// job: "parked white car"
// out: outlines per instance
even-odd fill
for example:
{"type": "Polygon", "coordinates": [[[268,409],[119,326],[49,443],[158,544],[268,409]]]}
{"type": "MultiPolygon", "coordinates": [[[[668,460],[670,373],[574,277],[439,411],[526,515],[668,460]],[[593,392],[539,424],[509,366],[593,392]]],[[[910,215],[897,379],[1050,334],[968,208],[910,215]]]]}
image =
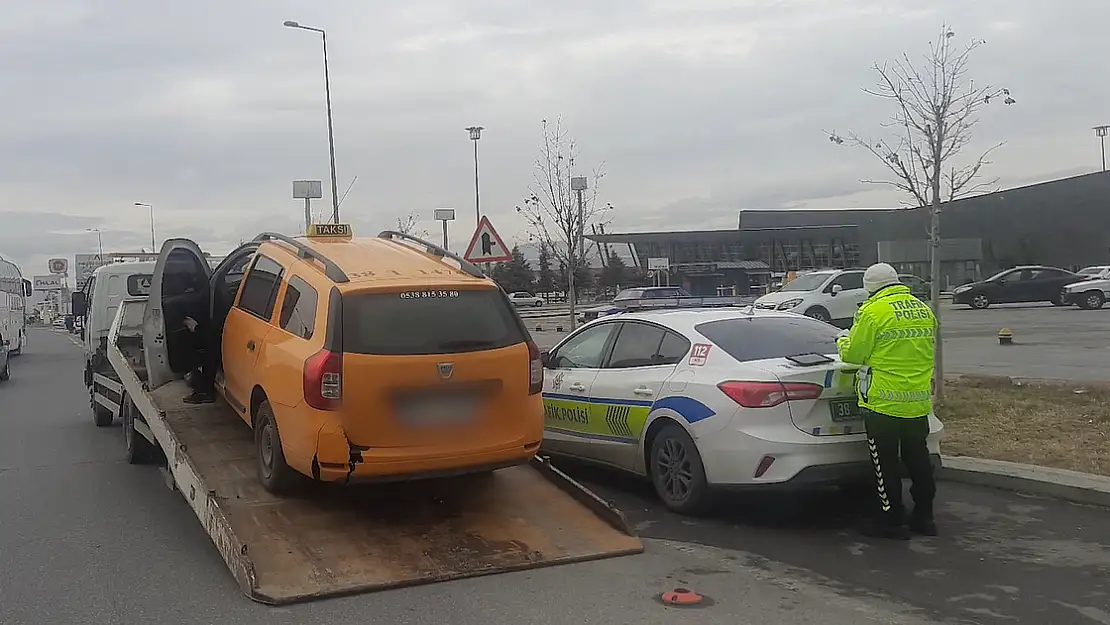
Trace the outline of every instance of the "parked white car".
{"type": "Polygon", "coordinates": [[[1110,266],[1092,266],[1081,269],[1076,273],[1089,278],[1083,281],[1066,285],[1063,289],[1063,300],[1069,304],[1073,304],[1085,309],[1100,309],[1110,297],[1110,266]]]}
{"type": "Polygon", "coordinates": [[[863,285],[863,269],[825,269],[800,274],[778,291],[761,296],[755,302],[755,309],[796,312],[844,328],[850,327],[858,308],[868,297],[863,285]]]}
{"type": "Polygon", "coordinates": [[[516,306],[541,307],[545,303],[543,299],[528,292],[513,292],[508,295],[510,301],[516,306]]]}

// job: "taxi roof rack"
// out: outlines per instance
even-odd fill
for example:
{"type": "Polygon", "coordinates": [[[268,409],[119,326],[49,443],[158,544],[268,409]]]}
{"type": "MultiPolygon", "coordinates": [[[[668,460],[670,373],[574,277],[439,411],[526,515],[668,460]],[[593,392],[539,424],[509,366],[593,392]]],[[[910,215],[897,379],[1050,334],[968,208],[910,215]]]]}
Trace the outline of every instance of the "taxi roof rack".
{"type": "Polygon", "coordinates": [[[346,283],[350,281],[345,272],[335,263],[319,252],[313,249],[302,242],[283,234],[272,232],[264,232],[255,237],[255,242],[274,241],[279,241],[290,245],[297,250],[298,258],[316,260],[324,266],[326,276],[335,283],[346,283]]]}
{"type": "Polygon", "coordinates": [[[646,298],[614,302],[613,305],[622,308],[626,311],[632,311],[662,309],[710,308],[735,307],[748,306],[755,300],[748,296],[684,296],[673,298],[646,298]]]}
{"type": "Polygon", "coordinates": [[[425,252],[440,258],[449,258],[459,263],[461,269],[470,276],[484,279],[488,277],[476,266],[463,258],[435,244],[411,235],[397,231],[385,230],[378,234],[379,238],[390,240],[398,240],[417,244],[425,248],[425,252]]]}

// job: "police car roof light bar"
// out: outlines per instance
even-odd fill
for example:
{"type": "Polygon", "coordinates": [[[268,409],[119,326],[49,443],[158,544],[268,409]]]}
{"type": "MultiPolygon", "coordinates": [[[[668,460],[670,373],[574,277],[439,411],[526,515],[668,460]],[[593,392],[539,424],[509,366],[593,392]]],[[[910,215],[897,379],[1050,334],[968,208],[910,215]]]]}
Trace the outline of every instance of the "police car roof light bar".
{"type": "Polygon", "coordinates": [[[690,296],[692,297],[638,299],[620,303],[619,306],[627,310],[675,309],[682,308],[713,308],[746,306],[750,303],[741,301],[739,296],[704,297],[690,296]]]}
{"type": "Polygon", "coordinates": [[[260,243],[266,241],[279,241],[293,247],[297,252],[298,257],[305,259],[312,259],[320,262],[324,267],[326,276],[335,283],[346,283],[350,281],[345,272],[335,263],[319,252],[313,249],[302,242],[283,234],[271,232],[265,232],[258,235],[254,240],[260,243]]]}
{"type": "Polygon", "coordinates": [[[459,263],[461,269],[470,276],[484,279],[488,278],[478,267],[461,257],[443,248],[432,243],[411,235],[395,231],[387,230],[379,233],[378,237],[389,240],[397,240],[416,244],[425,248],[426,252],[434,256],[441,258],[449,258],[459,263]]]}

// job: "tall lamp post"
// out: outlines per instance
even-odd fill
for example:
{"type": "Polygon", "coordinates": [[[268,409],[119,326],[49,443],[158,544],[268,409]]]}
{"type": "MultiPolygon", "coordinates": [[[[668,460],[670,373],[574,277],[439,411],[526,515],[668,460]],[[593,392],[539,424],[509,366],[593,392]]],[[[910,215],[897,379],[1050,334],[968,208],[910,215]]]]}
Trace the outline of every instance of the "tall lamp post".
{"type": "Polygon", "coordinates": [[[465,129],[469,132],[469,139],[472,140],[474,148],[474,172],[475,194],[476,228],[481,220],[479,182],[479,171],[478,142],[481,137],[481,132],[485,129],[481,126],[472,126],[465,129]]]}
{"type": "Polygon", "coordinates": [[[295,21],[288,20],[283,23],[285,27],[315,32],[321,34],[323,45],[323,59],[328,129],[331,182],[333,205],[333,223],[339,224],[339,198],[337,189],[332,108],[330,92],[330,79],[327,55],[326,34],[324,29],[316,28],[302,25],[295,21]]]}
{"type": "Polygon", "coordinates": [[[571,229],[575,240],[568,242],[568,259],[572,260],[568,265],[568,294],[571,330],[576,329],[577,320],[576,305],[575,275],[584,255],[583,243],[584,227],[584,216],[583,193],[588,187],[587,177],[578,176],[570,178],[571,190],[575,192],[577,197],[577,219],[572,222],[575,226],[571,229]]]}
{"type": "Polygon", "coordinates": [[[1101,147],[1102,167],[1102,171],[1106,172],[1106,155],[1105,142],[1110,126],[1106,125],[1101,125],[1093,127],[1097,137],[1100,137],[1101,147]]]}
{"type": "Polygon", "coordinates": [[[133,204],[138,207],[146,207],[149,209],[150,221],[151,243],[151,253],[157,255],[158,251],[156,244],[154,218],[153,208],[151,204],[136,202],[133,204]]]}
{"type": "Polygon", "coordinates": [[[102,237],[102,233],[101,229],[97,228],[87,228],[85,232],[96,232],[98,239],[98,254],[102,263],[104,260],[104,255],[102,237]]]}

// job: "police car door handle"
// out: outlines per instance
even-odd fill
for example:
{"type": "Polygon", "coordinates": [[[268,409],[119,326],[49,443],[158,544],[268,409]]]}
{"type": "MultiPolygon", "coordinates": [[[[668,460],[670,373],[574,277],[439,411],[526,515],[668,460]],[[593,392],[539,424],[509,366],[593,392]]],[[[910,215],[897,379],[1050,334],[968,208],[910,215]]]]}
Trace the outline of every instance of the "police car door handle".
{"type": "Polygon", "coordinates": [[[584,385],[576,382],[568,386],[568,389],[574,391],[584,391],[585,389],[584,385]]]}
{"type": "Polygon", "coordinates": [[[653,394],[653,390],[649,388],[645,387],[639,387],[635,389],[634,388],[633,392],[638,395],[649,396],[653,394]]]}

